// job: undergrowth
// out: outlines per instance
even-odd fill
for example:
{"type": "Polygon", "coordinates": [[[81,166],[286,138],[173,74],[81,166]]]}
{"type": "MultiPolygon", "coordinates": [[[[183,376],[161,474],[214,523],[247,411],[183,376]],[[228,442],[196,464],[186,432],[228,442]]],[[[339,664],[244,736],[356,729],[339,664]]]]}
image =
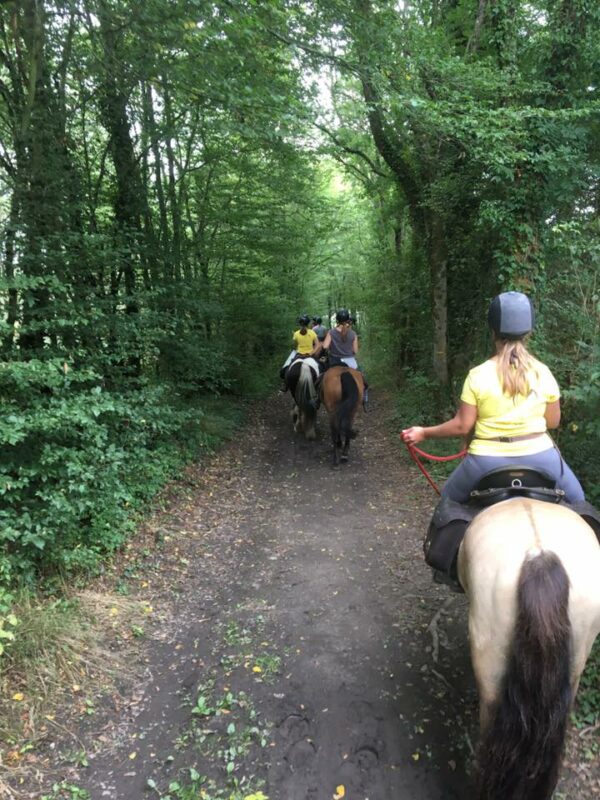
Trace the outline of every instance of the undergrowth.
{"type": "Polygon", "coordinates": [[[128,674],[127,655],[136,630],[142,630],[146,616],[143,604],[115,595],[86,591],[71,593],[67,589],[61,598],[41,600],[23,592],[15,600],[15,612],[19,620],[19,633],[10,649],[4,654],[0,676],[0,736],[4,749],[0,762],[4,770],[12,776],[36,767],[28,755],[38,742],[49,735],[64,732],[68,720],[59,720],[59,713],[85,717],[95,714],[95,697],[113,686],[117,677],[120,681],[128,674]]]}

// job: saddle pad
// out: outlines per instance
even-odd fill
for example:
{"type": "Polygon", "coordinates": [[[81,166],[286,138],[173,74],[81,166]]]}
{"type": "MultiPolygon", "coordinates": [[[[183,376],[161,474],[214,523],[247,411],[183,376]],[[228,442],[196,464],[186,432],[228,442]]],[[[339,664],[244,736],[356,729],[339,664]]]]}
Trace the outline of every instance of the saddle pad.
{"type": "Polygon", "coordinates": [[[307,363],[314,373],[315,379],[319,377],[320,372],[318,363],[314,358],[310,357],[309,358],[297,359],[291,363],[290,367],[297,363],[307,363]]]}

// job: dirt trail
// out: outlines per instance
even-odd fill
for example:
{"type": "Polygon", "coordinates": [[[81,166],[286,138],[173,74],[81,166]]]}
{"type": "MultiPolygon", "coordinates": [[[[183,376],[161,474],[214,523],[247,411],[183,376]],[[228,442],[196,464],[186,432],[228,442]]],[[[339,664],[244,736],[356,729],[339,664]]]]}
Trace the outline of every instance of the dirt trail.
{"type": "Polygon", "coordinates": [[[140,800],[148,798],[243,798],[261,791],[271,800],[394,800],[463,800],[471,796],[469,772],[476,733],[476,699],[468,656],[464,598],[432,583],[421,552],[422,533],[434,500],[428,488],[402,457],[388,430],[382,406],[360,419],[361,435],[352,445],[349,463],[333,471],[325,417],[321,412],[319,439],[311,444],[292,435],[288,397],[275,399],[214,461],[160,534],[166,537],[164,564],[154,563],[149,574],[160,572],[164,583],[150,577],[155,613],[161,616],[130,704],[104,719],[102,731],[90,724],[97,750],[78,779],[94,800],[140,800]]]}

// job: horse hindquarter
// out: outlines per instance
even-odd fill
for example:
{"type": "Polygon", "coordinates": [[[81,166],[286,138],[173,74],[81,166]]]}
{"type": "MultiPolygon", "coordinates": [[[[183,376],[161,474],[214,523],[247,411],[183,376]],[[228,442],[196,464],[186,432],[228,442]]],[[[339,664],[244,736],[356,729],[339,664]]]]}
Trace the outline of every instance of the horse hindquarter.
{"type": "Polygon", "coordinates": [[[600,591],[595,586],[600,565],[600,549],[591,529],[577,515],[565,508],[521,498],[501,503],[481,513],[469,527],[459,555],[459,573],[470,600],[469,627],[473,665],[480,693],[482,738],[478,800],[549,800],[555,785],[562,754],[570,704],[578,678],[600,624],[600,591]]]}

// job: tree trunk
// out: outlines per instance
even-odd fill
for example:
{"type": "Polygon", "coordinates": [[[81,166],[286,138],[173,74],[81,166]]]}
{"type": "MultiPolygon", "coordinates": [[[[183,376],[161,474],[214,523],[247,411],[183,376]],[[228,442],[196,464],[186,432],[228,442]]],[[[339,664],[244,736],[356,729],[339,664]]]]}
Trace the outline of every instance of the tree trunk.
{"type": "Polygon", "coordinates": [[[432,300],[433,338],[433,351],[432,358],[433,372],[436,380],[443,388],[448,384],[447,319],[448,315],[447,304],[447,262],[448,258],[446,245],[445,228],[442,217],[437,212],[431,212],[428,216],[428,257],[430,268],[432,300]]]}
{"type": "MultiPolygon", "coordinates": [[[[8,283],[14,279],[15,247],[16,230],[18,222],[17,194],[13,189],[11,200],[11,209],[5,237],[4,260],[4,275],[8,283]]],[[[6,314],[6,320],[9,330],[4,340],[3,349],[9,352],[14,345],[14,327],[17,320],[18,306],[18,297],[16,288],[8,288],[8,300],[6,314]]]]}

